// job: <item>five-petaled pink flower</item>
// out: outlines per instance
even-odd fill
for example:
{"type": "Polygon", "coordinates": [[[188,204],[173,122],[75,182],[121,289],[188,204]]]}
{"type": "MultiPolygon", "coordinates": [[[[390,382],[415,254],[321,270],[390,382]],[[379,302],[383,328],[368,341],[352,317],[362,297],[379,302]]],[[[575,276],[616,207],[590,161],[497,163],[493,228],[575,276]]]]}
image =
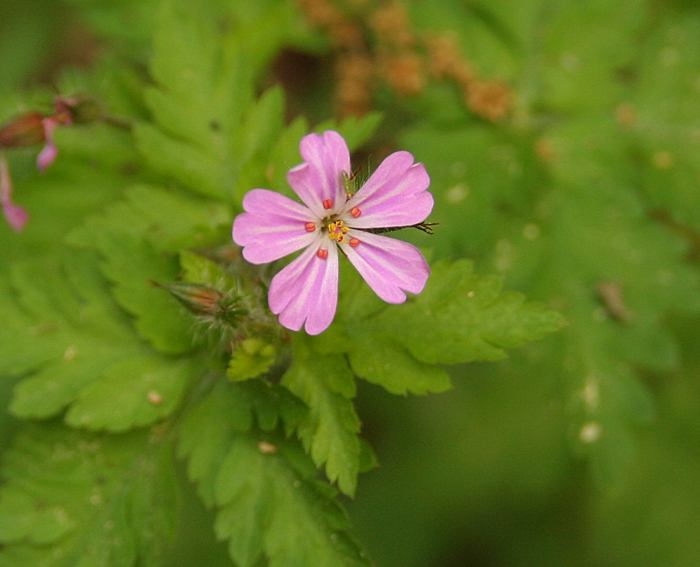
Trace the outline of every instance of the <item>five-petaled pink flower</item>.
{"type": "Polygon", "coordinates": [[[288,172],[288,182],[304,205],[275,192],[263,189],[254,189],[247,193],[243,201],[244,212],[237,216],[233,225],[233,240],[242,247],[244,259],[254,264],[269,263],[304,248],[299,256],[273,277],[269,291],[269,307],[285,328],[297,331],[304,327],[307,333],[315,335],[327,329],[335,316],[338,294],[339,250],[347,257],[375,293],[387,303],[404,303],[407,292],[418,294],[424,289],[430,269],[419,250],[410,244],[374,233],[367,229],[409,226],[423,222],[433,209],[433,196],[427,191],[430,179],[423,165],[415,162],[411,153],[400,151],[388,156],[359,190],[350,196],[346,193],[345,180],[351,174],[349,150],[343,138],[336,131],[327,131],[322,134],[309,134],[301,140],[300,149],[304,162],[288,172]]]}

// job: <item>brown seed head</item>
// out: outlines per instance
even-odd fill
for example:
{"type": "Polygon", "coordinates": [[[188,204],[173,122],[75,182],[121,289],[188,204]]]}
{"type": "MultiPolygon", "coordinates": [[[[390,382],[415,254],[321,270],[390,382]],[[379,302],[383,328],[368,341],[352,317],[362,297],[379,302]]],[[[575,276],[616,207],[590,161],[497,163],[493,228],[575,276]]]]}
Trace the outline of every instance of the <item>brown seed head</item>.
{"type": "Polygon", "coordinates": [[[424,61],[421,57],[411,52],[404,52],[394,55],[388,55],[382,58],[380,67],[382,76],[389,84],[394,89],[400,94],[409,96],[418,94],[425,88],[426,80],[424,61]]]}
{"type": "Polygon", "coordinates": [[[356,50],[361,49],[364,45],[364,35],[361,27],[357,24],[348,20],[342,19],[331,23],[329,32],[331,40],[336,47],[347,50],[356,50]]]}
{"type": "Polygon", "coordinates": [[[334,24],[342,19],[342,15],[333,4],[325,0],[296,0],[299,6],[311,25],[323,28],[329,28],[334,24]]]}
{"type": "Polygon", "coordinates": [[[371,58],[363,53],[347,53],[339,56],[336,63],[336,80],[335,93],[337,105],[341,115],[361,115],[366,113],[371,107],[375,69],[371,58]]]}
{"type": "Polygon", "coordinates": [[[474,73],[470,64],[462,58],[457,40],[453,36],[447,35],[432,35],[427,37],[425,41],[429,57],[429,66],[432,75],[439,79],[452,79],[463,85],[465,85],[473,79],[474,73]]]}
{"type": "Polygon", "coordinates": [[[503,83],[496,81],[473,81],[468,86],[465,93],[466,103],[471,110],[478,115],[494,122],[504,118],[510,112],[512,105],[512,92],[510,88],[503,83]]]}
{"type": "Polygon", "coordinates": [[[378,8],[370,17],[370,25],[376,35],[379,42],[399,47],[407,47],[415,44],[415,37],[411,27],[409,18],[404,6],[396,2],[390,2],[378,8]]]}

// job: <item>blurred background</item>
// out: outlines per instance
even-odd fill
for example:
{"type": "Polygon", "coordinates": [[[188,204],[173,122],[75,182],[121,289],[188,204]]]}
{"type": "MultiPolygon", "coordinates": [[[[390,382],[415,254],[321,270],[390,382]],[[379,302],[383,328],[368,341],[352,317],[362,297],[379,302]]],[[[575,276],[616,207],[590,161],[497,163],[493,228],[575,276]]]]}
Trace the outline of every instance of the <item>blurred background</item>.
{"type": "MultiPolygon", "coordinates": [[[[700,37],[700,4],[693,0],[428,0],[378,2],[374,0],[269,0],[253,3],[211,0],[224,25],[248,25],[267,12],[280,14],[268,45],[264,29],[251,28],[251,40],[268,63],[259,88],[278,83],[285,87],[289,119],[305,114],[313,125],[329,118],[382,113],[382,123],[355,163],[377,164],[386,153],[400,147],[412,151],[431,173],[438,235],[415,237],[435,257],[472,257],[479,271],[504,277],[507,287],[559,309],[570,323],[564,331],[499,362],[452,368],[454,390],[424,398],[397,398],[362,383],[358,399],[364,434],[376,450],[381,466],[361,478],[356,499],[348,503],[356,531],[380,567],[636,566],[700,566],[700,37]]],[[[58,90],[65,74],[118,62],[145,74],[156,0],[0,0],[0,119],[5,120],[58,90]]],[[[183,533],[172,566],[188,557],[225,565],[223,548],[214,542],[206,513],[190,501],[192,522],[183,533]]]]}

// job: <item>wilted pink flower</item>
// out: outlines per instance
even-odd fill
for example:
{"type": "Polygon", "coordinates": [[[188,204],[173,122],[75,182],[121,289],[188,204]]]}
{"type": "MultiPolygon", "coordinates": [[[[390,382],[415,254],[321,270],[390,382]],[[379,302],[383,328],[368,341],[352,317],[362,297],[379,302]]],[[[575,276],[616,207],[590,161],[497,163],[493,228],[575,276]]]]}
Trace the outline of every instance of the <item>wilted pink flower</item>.
{"type": "Polygon", "coordinates": [[[322,134],[309,134],[302,139],[300,146],[303,163],[289,171],[287,180],[304,205],[275,192],[263,189],[254,189],[247,193],[243,201],[244,212],[234,220],[233,239],[243,250],[244,259],[255,264],[272,262],[303,248],[302,254],[280,271],[272,280],[269,292],[269,305],[283,326],[296,331],[304,327],[307,333],[314,335],[321,333],[331,324],[336,311],[338,292],[338,249],[344,254],[378,296],[388,303],[403,303],[407,292],[415,294],[422,292],[429,275],[429,267],[419,250],[410,244],[373,233],[369,229],[409,226],[423,222],[432,210],[434,197],[427,191],[430,180],[423,165],[415,162],[411,153],[400,151],[388,156],[360,189],[353,195],[346,194],[344,180],[351,174],[349,150],[344,140],[336,131],[327,131],[322,134]]]}
{"type": "MultiPolygon", "coordinates": [[[[0,126],[0,149],[26,147],[37,145],[43,143],[44,145],[37,157],[37,167],[42,172],[53,164],[58,154],[58,149],[54,141],[54,132],[57,127],[95,120],[103,118],[98,108],[90,99],[78,97],[57,97],[55,101],[55,112],[48,116],[38,112],[30,112],[23,114],[0,126]]],[[[27,212],[12,201],[13,189],[8,165],[4,156],[0,156],[0,204],[8,224],[16,231],[22,230],[30,217],[27,212]]]]}
{"type": "Polygon", "coordinates": [[[45,144],[37,158],[37,168],[42,172],[46,170],[55,160],[58,154],[58,150],[55,144],[53,136],[54,131],[60,123],[57,119],[49,117],[42,120],[42,124],[44,132],[45,144]]]}
{"type": "Polygon", "coordinates": [[[6,220],[13,229],[18,232],[22,230],[26,224],[29,216],[26,210],[14,203],[12,199],[12,195],[13,189],[7,160],[4,156],[0,156],[0,203],[6,220]]]}

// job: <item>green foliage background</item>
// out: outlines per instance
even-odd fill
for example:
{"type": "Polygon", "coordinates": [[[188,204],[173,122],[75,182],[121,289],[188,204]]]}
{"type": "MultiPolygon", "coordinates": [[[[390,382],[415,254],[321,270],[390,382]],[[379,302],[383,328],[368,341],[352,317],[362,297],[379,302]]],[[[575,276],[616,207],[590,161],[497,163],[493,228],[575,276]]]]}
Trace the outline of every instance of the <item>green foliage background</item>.
{"type": "Polygon", "coordinates": [[[8,150],[17,200],[31,212],[31,222],[21,235],[0,226],[0,477],[0,567],[258,566],[287,566],[638,565],[693,566],[700,562],[700,457],[700,360],[696,346],[700,320],[700,6],[679,0],[517,0],[405,2],[410,18],[427,31],[452,32],[475,67],[511,86],[515,105],[507,120],[489,123],[469,112],[456,89],[431,83],[418,95],[400,98],[386,88],[376,95],[374,113],[343,120],[332,118],[332,39],[309,25],[294,2],[83,0],[4,0],[0,6],[0,124],[27,110],[51,111],[53,83],[61,94],[88,93],[129,129],[98,123],[58,130],[59,160],[44,176],[34,170],[35,149],[8,150]],[[426,291],[403,306],[384,306],[345,265],[337,322],[321,337],[283,336],[267,317],[258,284],[271,274],[216,255],[230,246],[230,226],[247,189],[264,186],[288,193],[285,172],[299,161],[298,142],[305,132],[337,127],[357,153],[374,159],[389,149],[408,148],[431,174],[437,235],[407,235],[429,253],[433,272],[426,291]],[[242,328],[230,352],[153,281],[204,285],[241,295],[266,324],[242,328]],[[300,80],[306,88],[285,90],[279,83],[279,62],[290,52],[313,59],[318,71],[300,80]],[[632,120],[620,120],[621,109],[632,109],[632,120]]]}

